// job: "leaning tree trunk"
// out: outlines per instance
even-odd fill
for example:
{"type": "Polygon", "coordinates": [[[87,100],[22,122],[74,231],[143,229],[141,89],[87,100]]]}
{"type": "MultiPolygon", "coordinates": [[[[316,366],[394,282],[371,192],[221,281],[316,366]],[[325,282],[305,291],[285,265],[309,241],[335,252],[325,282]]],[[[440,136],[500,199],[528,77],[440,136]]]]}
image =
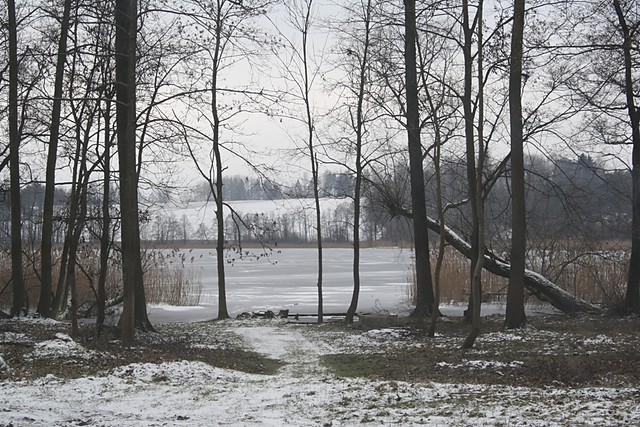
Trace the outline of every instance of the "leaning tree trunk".
{"type": "MultiPolygon", "coordinates": [[[[529,291],[540,299],[548,302],[556,308],[569,314],[586,313],[601,313],[602,309],[595,305],[574,296],[556,285],[541,274],[525,269],[524,284],[529,291]]],[[[509,278],[511,267],[509,263],[501,259],[491,251],[485,249],[484,261],[483,263],[484,269],[499,276],[509,278]]],[[[468,258],[472,255],[471,245],[449,228],[445,226],[446,239],[449,244],[459,252],[468,258]]],[[[427,218],[429,228],[435,232],[439,232],[439,225],[437,221],[431,218],[427,218]]]]}

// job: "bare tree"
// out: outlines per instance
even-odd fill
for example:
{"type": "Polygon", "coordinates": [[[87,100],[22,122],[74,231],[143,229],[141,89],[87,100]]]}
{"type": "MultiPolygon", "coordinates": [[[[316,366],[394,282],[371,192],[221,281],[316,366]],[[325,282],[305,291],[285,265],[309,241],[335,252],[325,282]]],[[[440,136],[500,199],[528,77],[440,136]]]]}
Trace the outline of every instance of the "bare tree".
{"type": "Polygon", "coordinates": [[[605,145],[599,145],[597,152],[609,151],[611,146],[631,144],[631,161],[629,166],[632,184],[630,193],[631,215],[631,251],[626,290],[626,294],[622,303],[625,312],[640,312],[640,171],[640,114],[638,110],[637,89],[636,85],[638,33],[640,18],[635,2],[616,1],[610,2],[569,2],[564,22],[557,23],[558,43],[547,42],[547,47],[560,52],[559,61],[551,67],[556,75],[566,74],[560,83],[569,89],[571,106],[584,116],[584,131],[578,135],[605,145]]]}
{"type": "Polygon", "coordinates": [[[8,46],[9,50],[9,149],[10,184],[11,192],[11,254],[13,293],[13,300],[11,312],[12,316],[19,316],[28,309],[26,304],[22,256],[22,237],[20,167],[20,147],[21,139],[18,120],[18,70],[19,66],[18,59],[18,26],[16,16],[15,0],[7,0],[9,42],[8,46]]]}
{"type": "Polygon", "coordinates": [[[53,106],[51,114],[45,184],[45,193],[43,209],[42,237],[41,246],[41,287],[38,308],[40,315],[44,317],[49,317],[51,313],[52,293],[52,242],[53,216],[56,166],[61,116],[64,72],[67,54],[67,42],[70,22],[71,0],[64,0],[63,12],[60,22],[60,31],[55,73],[53,106]]]}
{"type": "Polygon", "coordinates": [[[510,329],[522,327],[526,322],[524,307],[526,236],[525,174],[524,169],[523,134],[521,97],[522,93],[522,77],[523,37],[525,14],[525,0],[514,0],[514,14],[512,36],[509,87],[510,120],[511,136],[511,176],[512,198],[512,232],[511,265],[508,290],[505,322],[505,326],[510,329]]]}
{"type": "Polygon", "coordinates": [[[380,146],[373,148],[366,146],[376,137],[372,135],[371,128],[379,117],[378,108],[371,102],[368,95],[371,90],[372,57],[371,53],[377,28],[374,9],[375,3],[371,0],[360,0],[343,6],[347,16],[344,22],[339,23],[337,31],[346,37],[340,37],[337,48],[340,54],[338,65],[344,69],[346,76],[340,79],[336,85],[344,91],[342,108],[339,108],[337,114],[346,128],[347,134],[340,137],[337,145],[339,150],[344,152],[349,159],[335,162],[345,167],[353,177],[353,222],[352,226],[353,240],[353,290],[350,304],[347,310],[345,319],[347,323],[352,323],[357,309],[360,290],[360,250],[361,240],[360,231],[362,224],[362,192],[366,169],[375,157],[380,146]]]}
{"type": "Polygon", "coordinates": [[[315,24],[317,9],[314,0],[289,0],[284,3],[287,16],[288,29],[278,28],[278,24],[274,22],[282,41],[281,46],[286,52],[285,56],[278,52],[274,52],[274,56],[277,60],[285,82],[291,87],[286,89],[288,97],[287,101],[291,106],[277,114],[302,126],[300,131],[305,136],[293,137],[300,152],[304,153],[308,159],[311,176],[311,190],[314,201],[317,257],[318,268],[317,281],[317,292],[318,298],[317,319],[318,323],[323,323],[323,235],[320,205],[319,172],[320,162],[318,157],[320,144],[317,138],[318,114],[314,106],[313,91],[317,89],[317,81],[320,76],[322,59],[322,53],[317,57],[313,56],[312,30],[315,24]],[[293,35],[286,32],[292,31],[293,35]]]}
{"type": "Polygon", "coordinates": [[[422,318],[428,316],[433,308],[434,299],[429,252],[428,230],[426,220],[426,206],[424,180],[422,146],[420,140],[420,131],[416,56],[416,21],[415,0],[405,0],[405,68],[406,90],[406,112],[408,143],[411,183],[411,192],[414,242],[416,262],[416,306],[412,314],[413,317],[422,318]]]}
{"type": "Polygon", "coordinates": [[[238,156],[242,155],[229,147],[240,132],[240,128],[235,122],[250,106],[245,105],[247,98],[261,93],[239,85],[235,87],[226,86],[225,82],[239,62],[251,60],[251,55],[256,55],[255,46],[266,41],[260,39],[251,21],[263,15],[272,2],[268,0],[259,0],[239,2],[222,0],[214,3],[196,0],[190,2],[187,15],[191,26],[185,27],[185,31],[193,31],[192,44],[193,52],[187,63],[192,67],[186,74],[192,78],[184,92],[189,97],[188,108],[204,125],[181,123],[187,149],[200,175],[206,182],[215,204],[216,226],[216,249],[218,288],[218,319],[229,318],[226,295],[225,260],[225,205],[223,176],[225,167],[224,153],[238,156]],[[206,77],[196,76],[194,70],[206,77]]]}
{"type": "Polygon", "coordinates": [[[123,310],[119,323],[124,344],[131,345],[135,340],[136,312],[136,285],[143,283],[138,210],[136,160],[136,86],[135,82],[137,19],[137,0],[117,0],[115,7],[116,40],[115,44],[116,72],[116,100],[117,140],[120,177],[120,202],[122,218],[122,229],[121,233],[122,247],[123,299],[123,310]]]}
{"type": "Polygon", "coordinates": [[[631,127],[632,145],[632,229],[631,238],[632,244],[625,302],[625,307],[629,312],[640,313],[640,109],[636,106],[634,94],[634,59],[632,55],[636,48],[634,41],[636,40],[639,22],[635,22],[631,25],[627,22],[626,11],[620,0],[613,0],[613,4],[623,38],[622,46],[624,62],[624,84],[623,91],[626,97],[626,106],[631,127]]]}

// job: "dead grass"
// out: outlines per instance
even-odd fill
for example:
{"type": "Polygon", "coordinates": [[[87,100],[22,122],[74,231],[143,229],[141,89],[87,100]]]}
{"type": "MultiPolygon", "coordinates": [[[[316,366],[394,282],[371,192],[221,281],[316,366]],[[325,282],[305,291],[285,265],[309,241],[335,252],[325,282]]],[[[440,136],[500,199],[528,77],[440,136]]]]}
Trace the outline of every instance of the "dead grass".
{"type": "MultiPolygon", "coordinates": [[[[176,250],[146,250],[143,254],[143,265],[147,303],[153,303],[175,305],[197,305],[200,301],[202,286],[199,275],[193,272],[188,272],[184,255],[176,250]]],[[[95,306],[97,291],[100,260],[98,248],[92,244],[86,244],[79,247],[76,274],[76,285],[78,302],[81,312],[95,306]]],[[[24,258],[25,283],[28,304],[32,309],[37,305],[40,289],[40,280],[37,272],[40,268],[40,260],[37,250],[32,256],[24,258]]],[[[0,289],[0,307],[10,307],[12,299],[11,276],[11,264],[7,248],[0,250],[0,283],[4,284],[0,289]]],[[[109,260],[106,283],[107,300],[115,299],[121,292],[121,262],[120,253],[114,251],[109,260]]],[[[54,292],[57,288],[60,271],[60,247],[54,250],[53,282],[54,292]]]]}
{"type": "MultiPolygon", "coordinates": [[[[542,316],[531,318],[529,326],[521,330],[503,331],[503,316],[492,316],[483,320],[483,329],[473,349],[464,351],[460,349],[469,327],[459,319],[442,319],[438,326],[438,335],[433,338],[427,337],[425,330],[411,327],[381,329],[369,331],[340,323],[308,325],[300,329],[310,340],[324,342],[323,348],[333,348],[332,353],[321,357],[321,362],[335,375],[342,377],[364,377],[376,380],[421,383],[483,384],[534,387],[640,387],[640,335],[640,318],[629,318],[542,316]]],[[[85,326],[76,342],[91,353],[90,357],[33,358],[34,349],[40,342],[56,339],[56,334],[68,331],[65,323],[34,323],[0,319],[0,353],[12,370],[11,379],[32,379],[52,374],[62,378],[76,378],[89,375],[97,375],[112,368],[137,362],[157,363],[182,360],[196,360],[218,367],[253,373],[274,374],[283,363],[246,350],[233,331],[235,326],[263,325],[274,320],[228,321],[223,323],[213,322],[158,325],[159,333],[139,333],[136,347],[127,348],[120,343],[114,330],[109,330],[100,338],[96,338],[94,326],[85,326]]],[[[301,326],[271,323],[284,329],[301,326]]]]}
{"type": "MultiPolygon", "coordinates": [[[[598,317],[570,318],[563,316],[544,316],[532,318],[528,328],[515,331],[502,331],[503,316],[495,316],[484,319],[482,332],[473,349],[464,351],[460,347],[470,327],[460,320],[446,319],[438,325],[438,335],[434,338],[428,337],[423,329],[400,328],[387,340],[381,338],[378,346],[371,352],[354,357],[350,354],[336,354],[325,356],[323,360],[337,375],[420,382],[472,383],[535,387],[554,386],[609,386],[640,385],[640,337],[637,332],[640,328],[640,319],[622,319],[598,317]]],[[[356,336],[364,332],[353,331],[356,336]]]]}
{"type": "Polygon", "coordinates": [[[207,322],[184,325],[157,325],[158,333],[138,333],[136,347],[125,347],[118,338],[118,334],[116,328],[107,328],[101,337],[96,337],[95,327],[86,325],[81,328],[80,336],[74,340],[90,354],[39,357],[33,355],[38,343],[59,340],[58,334],[67,334],[70,328],[64,323],[33,323],[9,320],[0,320],[0,354],[11,368],[10,377],[15,380],[40,378],[50,374],[60,378],[77,378],[100,374],[117,367],[135,363],[157,363],[187,360],[204,362],[212,366],[259,374],[274,374],[281,364],[277,361],[243,349],[239,343],[230,343],[228,337],[224,340],[211,331],[211,323],[207,322]]]}
{"type": "MultiPolygon", "coordinates": [[[[544,275],[560,287],[577,297],[598,304],[614,307],[622,301],[624,296],[630,251],[626,242],[587,242],[580,246],[578,242],[564,241],[551,244],[536,244],[531,247],[528,254],[528,268],[544,275]]],[[[445,303],[467,302],[469,293],[470,261],[454,249],[448,246],[445,252],[441,274],[441,301],[445,303]]],[[[483,302],[505,302],[508,278],[498,276],[484,270],[482,282],[483,302]]],[[[408,286],[407,291],[409,301],[415,302],[415,280],[411,273],[407,279],[408,286]]],[[[435,264],[435,251],[432,256],[432,272],[435,264]]],[[[535,303],[535,298],[528,297],[527,303],[535,303]]]]}

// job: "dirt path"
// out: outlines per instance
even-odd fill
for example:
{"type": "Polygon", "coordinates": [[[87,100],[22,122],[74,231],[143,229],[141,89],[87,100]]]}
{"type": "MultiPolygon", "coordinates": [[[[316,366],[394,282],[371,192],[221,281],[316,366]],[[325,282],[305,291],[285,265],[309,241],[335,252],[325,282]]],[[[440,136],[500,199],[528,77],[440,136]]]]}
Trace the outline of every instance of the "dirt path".
{"type": "MultiPolygon", "coordinates": [[[[574,425],[597,426],[640,425],[640,411],[637,404],[640,393],[635,386],[613,387],[516,387],[475,383],[471,380],[477,367],[466,366],[471,382],[442,383],[426,381],[407,382],[376,379],[375,375],[365,378],[340,376],[323,365],[323,355],[342,354],[362,363],[364,356],[397,348],[416,349],[416,339],[400,330],[390,329],[363,331],[286,324],[278,320],[265,320],[215,322],[180,326],[174,333],[187,334],[185,345],[200,348],[210,345],[255,351],[284,363],[275,375],[250,374],[227,368],[219,368],[200,361],[184,360],[156,363],[132,363],[85,377],[66,379],[50,375],[27,381],[0,381],[0,425],[64,427],[73,425],[143,427],[166,425],[191,427],[220,426],[273,426],[292,425],[304,427],[320,426],[391,425],[405,426],[424,425],[452,426],[501,425],[557,426],[574,425]]],[[[67,361],[95,356],[94,352],[81,349],[78,343],[56,335],[56,339],[33,343],[34,351],[28,354],[36,365],[50,357],[65,355],[67,361]]],[[[442,346],[460,344],[443,336],[436,341],[442,346]]],[[[482,353],[469,353],[468,358],[481,359],[482,353]]],[[[501,331],[496,338],[503,342],[507,337],[501,331]]],[[[490,336],[485,336],[485,347],[490,348],[490,336]]],[[[403,360],[389,361],[405,367],[403,360]]],[[[447,369],[460,369],[464,367],[451,365],[447,369]]],[[[146,351],[141,347],[129,351],[146,351]]],[[[420,345],[433,345],[432,340],[420,345]]]]}
{"type": "Polygon", "coordinates": [[[278,326],[252,326],[236,328],[234,332],[242,338],[248,349],[281,361],[286,364],[279,371],[278,375],[295,378],[307,375],[316,376],[326,374],[326,369],[320,362],[320,356],[329,353],[333,350],[329,345],[318,340],[310,341],[298,328],[287,325],[278,326]]]}

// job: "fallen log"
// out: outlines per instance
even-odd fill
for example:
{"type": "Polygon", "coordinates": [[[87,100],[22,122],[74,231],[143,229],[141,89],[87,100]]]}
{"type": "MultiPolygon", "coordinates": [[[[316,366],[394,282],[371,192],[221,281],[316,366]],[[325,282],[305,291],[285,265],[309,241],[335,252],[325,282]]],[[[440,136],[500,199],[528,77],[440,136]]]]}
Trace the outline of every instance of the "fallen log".
{"type": "MultiPolygon", "coordinates": [[[[587,313],[602,313],[603,309],[596,305],[574,296],[540,274],[530,270],[525,270],[525,285],[528,290],[537,297],[542,300],[548,302],[556,308],[568,314],[587,313]]],[[[492,273],[502,277],[509,277],[510,269],[510,264],[499,257],[487,248],[485,248],[484,261],[484,269],[492,273]]],[[[447,226],[445,224],[445,237],[447,242],[458,251],[466,257],[470,259],[471,255],[471,245],[447,226]]],[[[440,229],[438,222],[427,216],[427,226],[434,232],[439,233],[440,229]]]]}

